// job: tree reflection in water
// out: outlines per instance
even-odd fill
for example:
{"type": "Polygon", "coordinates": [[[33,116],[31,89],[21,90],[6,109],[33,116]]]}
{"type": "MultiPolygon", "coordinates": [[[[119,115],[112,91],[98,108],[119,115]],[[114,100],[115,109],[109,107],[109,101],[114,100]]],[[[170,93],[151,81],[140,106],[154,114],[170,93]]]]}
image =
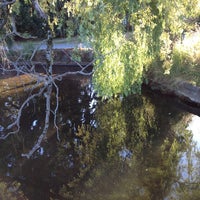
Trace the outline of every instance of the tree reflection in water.
{"type": "MultiPolygon", "coordinates": [[[[53,121],[46,140],[30,160],[20,158],[20,154],[33,145],[39,134],[43,121],[44,99],[36,99],[23,114],[21,125],[22,129],[19,134],[1,142],[0,151],[0,168],[1,178],[0,190],[8,191],[18,199],[44,200],[49,199],[103,199],[107,200],[128,199],[148,200],[191,199],[199,198],[199,152],[193,144],[191,131],[187,128],[192,116],[173,105],[174,101],[160,96],[151,94],[144,94],[140,96],[130,96],[126,98],[117,98],[110,101],[99,102],[90,87],[82,88],[72,82],[66,81],[60,93],[59,102],[60,106],[57,118],[61,141],[57,142],[56,131],[53,127],[53,121]],[[17,183],[17,190],[3,189],[7,183],[17,183]]],[[[2,98],[1,103],[1,127],[3,127],[6,119],[10,118],[17,111],[17,107],[12,106],[16,102],[21,101],[10,97],[10,101],[2,98]]]]}

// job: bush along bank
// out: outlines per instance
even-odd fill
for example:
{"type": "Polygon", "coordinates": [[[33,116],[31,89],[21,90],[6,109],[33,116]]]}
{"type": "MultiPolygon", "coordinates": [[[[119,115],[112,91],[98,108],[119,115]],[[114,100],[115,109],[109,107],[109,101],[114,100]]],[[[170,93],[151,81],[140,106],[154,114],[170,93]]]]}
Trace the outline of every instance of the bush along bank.
{"type": "Polygon", "coordinates": [[[192,33],[188,33],[183,41],[178,41],[175,45],[172,53],[172,57],[171,64],[167,69],[163,67],[163,68],[160,67],[161,63],[155,63],[153,67],[150,69],[146,75],[146,80],[145,84],[153,90],[161,92],[163,94],[172,95],[177,97],[183,101],[187,103],[191,104],[195,106],[200,106],[200,29],[192,33]]]}

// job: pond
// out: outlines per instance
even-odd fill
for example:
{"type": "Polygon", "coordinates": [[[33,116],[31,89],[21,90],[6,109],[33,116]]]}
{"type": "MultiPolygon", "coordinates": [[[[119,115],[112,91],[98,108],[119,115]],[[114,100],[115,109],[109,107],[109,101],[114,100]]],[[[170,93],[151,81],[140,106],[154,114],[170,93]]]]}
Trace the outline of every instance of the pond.
{"type": "MultiPolygon", "coordinates": [[[[76,200],[81,199],[88,200],[92,199],[99,200],[179,200],[199,199],[200,193],[200,126],[199,109],[187,106],[170,97],[152,93],[144,88],[141,95],[134,95],[124,98],[118,98],[101,102],[94,93],[91,84],[81,84],[75,80],[66,80],[60,83],[59,110],[57,117],[60,141],[57,140],[56,130],[53,125],[53,118],[47,135],[47,139],[30,159],[22,158],[21,154],[31,149],[40,134],[44,124],[45,102],[43,98],[33,100],[26,108],[22,115],[20,124],[21,128],[18,134],[0,141],[0,200],[10,199],[43,200],[76,200]]],[[[5,95],[0,97],[0,133],[16,116],[20,105],[27,96],[21,92],[14,95],[5,95]]],[[[51,105],[56,105],[54,100],[51,105]]]]}

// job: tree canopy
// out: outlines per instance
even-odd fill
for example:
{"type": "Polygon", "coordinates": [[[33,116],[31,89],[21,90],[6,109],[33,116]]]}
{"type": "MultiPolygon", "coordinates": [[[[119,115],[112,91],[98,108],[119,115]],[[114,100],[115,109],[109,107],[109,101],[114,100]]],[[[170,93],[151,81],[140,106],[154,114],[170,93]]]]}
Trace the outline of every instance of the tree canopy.
{"type": "MultiPolygon", "coordinates": [[[[184,32],[195,27],[195,23],[199,20],[200,13],[199,12],[200,4],[198,0],[176,0],[163,1],[161,0],[126,0],[122,1],[118,0],[54,0],[50,2],[46,0],[39,1],[35,0],[20,0],[18,1],[8,1],[6,7],[4,1],[0,3],[1,11],[0,15],[2,19],[6,8],[14,19],[18,31],[24,34],[28,34],[39,37],[45,37],[47,30],[51,29],[55,37],[72,37],[77,35],[85,42],[89,43],[93,50],[95,59],[93,79],[94,87],[100,96],[106,97],[110,97],[121,94],[126,95],[133,93],[139,92],[144,76],[145,71],[157,60],[165,65],[171,62],[171,54],[174,42],[182,37],[184,32]]],[[[1,30],[1,34],[7,32],[11,27],[7,26],[6,32],[5,28],[1,30]]],[[[5,22],[1,20],[3,28],[5,22]]]]}
{"type": "Polygon", "coordinates": [[[191,21],[198,15],[198,1],[165,1],[157,0],[153,1],[149,0],[137,1],[131,1],[127,0],[123,1],[109,0],[104,1],[78,0],[68,2],[67,7],[74,17],[76,15],[78,34],[92,45],[96,56],[94,78],[93,76],[94,86],[101,96],[112,96],[118,94],[122,94],[126,95],[140,91],[140,87],[143,80],[144,71],[156,60],[160,60],[164,62],[170,58],[170,54],[173,47],[173,42],[182,36],[180,35],[192,25],[191,21]]]}

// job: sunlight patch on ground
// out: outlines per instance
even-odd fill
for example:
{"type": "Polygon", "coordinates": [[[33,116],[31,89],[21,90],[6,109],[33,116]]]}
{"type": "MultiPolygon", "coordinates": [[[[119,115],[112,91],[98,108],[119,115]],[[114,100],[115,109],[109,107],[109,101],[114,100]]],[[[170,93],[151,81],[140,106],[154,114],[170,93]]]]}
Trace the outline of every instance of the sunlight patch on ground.
{"type": "Polygon", "coordinates": [[[200,30],[194,33],[186,33],[186,35],[183,41],[181,41],[176,44],[176,48],[181,51],[184,52],[188,52],[186,53],[192,57],[196,58],[199,54],[200,56],[200,30]]]}

